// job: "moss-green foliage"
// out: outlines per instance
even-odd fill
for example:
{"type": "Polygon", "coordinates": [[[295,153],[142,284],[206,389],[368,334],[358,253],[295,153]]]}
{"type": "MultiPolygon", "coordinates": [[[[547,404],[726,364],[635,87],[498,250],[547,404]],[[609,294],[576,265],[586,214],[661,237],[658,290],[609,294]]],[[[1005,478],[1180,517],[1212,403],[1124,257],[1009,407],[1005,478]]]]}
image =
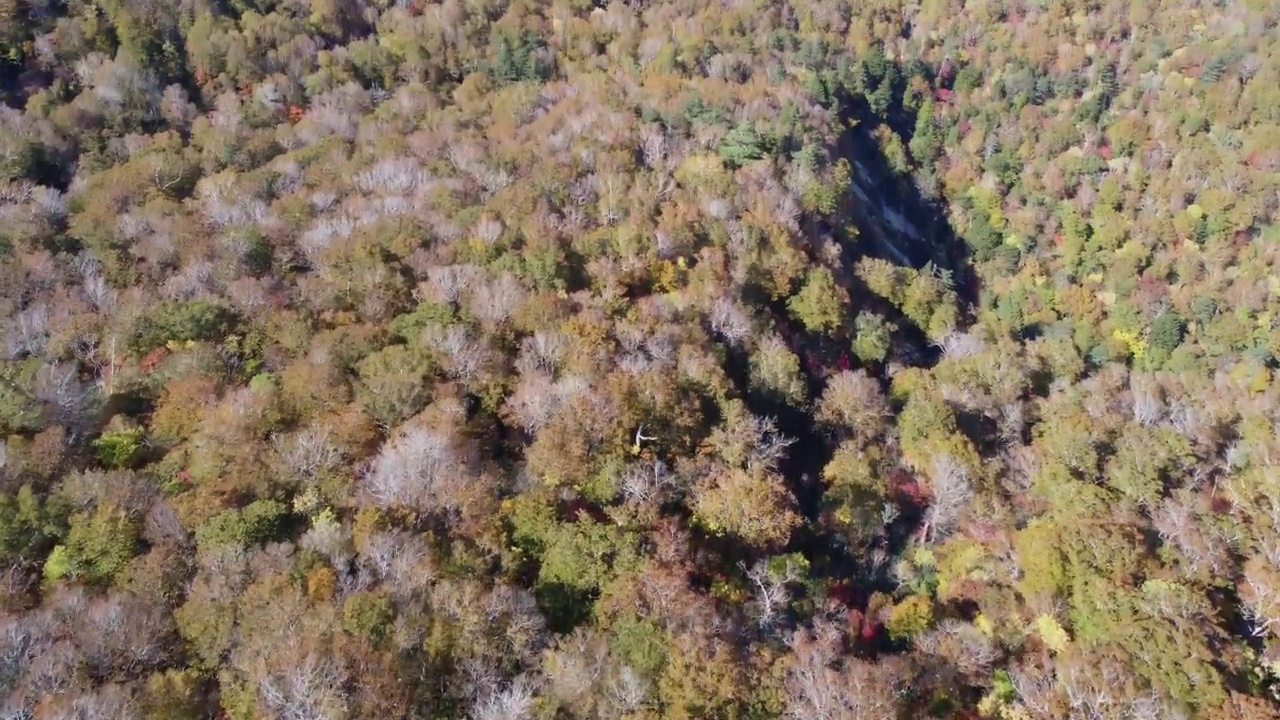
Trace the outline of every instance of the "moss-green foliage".
{"type": "Polygon", "coordinates": [[[637,535],[613,524],[596,522],[586,517],[579,517],[576,522],[558,522],[553,509],[542,497],[530,494],[511,503],[508,520],[512,541],[523,557],[537,566],[535,589],[541,607],[553,626],[566,630],[584,621],[589,615],[592,601],[601,588],[622,573],[632,570],[639,560],[637,535]]]}
{"type": "Polygon", "coordinates": [[[956,326],[959,312],[955,295],[942,279],[936,276],[928,266],[924,271],[916,273],[905,289],[902,301],[901,308],[905,315],[932,338],[940,337],[956,326]]]}
{"type": "Polygon", "coordinates": [[[251,230],[245,232],[241,239],[245,246],[243,261],[250,274],[254,276],[260,276],[265,275],[271,271],[274,258],[274,248],[269,240],[260,232],[251,230]]]}
{"type": "Polygon", "coordinates": [[[928,167],[933,165],[937,156],[942,149],[944,140],[939,131],[935,117],[935,106],[931,99],[925,101],[918,111],[916,125],[909,144],[909,149],[914,160],[924,166],[928,167]]]}
{"type": "Polygon", "coordinates": [[[354,635],[367,638],[375,643],[380,643],[385,639],[394,618],[394,611],[390,600],[382,594],[371,592],[359,592],[351,595],[344,601],[342,610],[343,626],[346,631],[354,635]]]}
{"type": "Polygon", "coordinates": [[[1185,437],[1168,428],[1154,432],[1138,428],[1126,428],[1125,433],[1116,441],[1116,451],[1108,463],[1104,476],[1108,484],[1137,503],[1148,506],[1156,504],[1166,489],[1166,483],[1174,481],[1180,472],[1194,463],[1192,450],[1185,437]]]}
{"type": "Polygon", "coordinates": [[[848,161],[841,157],[830,169],[830,177],[815,177],[805,185],[801,199],[805,208],[820,215],[831,215],[837,212],[852,179],[852,172],[848,161]]]}
{"type": "Polygon", "coordinates": [[[7,135],[4,139],[11,149],[9,154],[0,159],[0,177],[11,178],[18,178],[30,176],[36,173],[42,160],[43,150],[42,146],[37,142],[35,137],[19,135],[9,128],[0,128],[0,133],[7,135]]]}
{"type": "Polygon", "coordinates": [[[949,286],[945,273],[930,264],[919,270],[895,266],[883,260],[864,259],[857,267],[857,274],[870,290],[900,309],[909,320],[932,338],[938,338],[955,328],[959,320],[959,304],[954,289],[949,286]]]}
{"type": "Polygon", "coordinates": [[[1166,353],[1172,352],[1182,341],[1185,330],[1185,320],[1175,311],[1166,311],[1156,318],[1152,325],[1149,341],[1152,349],[1166,353]]]}
{"type": "Polygon", "coordinates": [[[107,584],[122,570],[135,553],[139,537],[139,526],[121,509],[108,505],[100,505],[94,511],[74,513],[70,518],[68,531],[62,542],[54,547],[44,566],[44,575],[49,581],[70,580],[94,584],[107,584]]]}
{"type": "Polygon", "coordinates": [[[926,392],[922,392],[911,395],[899,416],[898,430],[904,457],[924,468],[932,458],[941,455],[949,455],[962,462],[972,462],[975,458],[973,449],[967,438],[960,432],[954,410],[944,402],[926,392]]]}
{"type": "Polygon", "coordinates": [[[107,469],[126,469],[132,467],[142,454],[145,429],[141,428],[134,428],[125,430],[106,432],[93,442],[100,463],[107,469]]]}
{"type": "Polygon", "coordinates": [[[131,339],[132,345],[140,354],[170,342],[201,340],[213,341],[221,339],[231,333],[237,322],[237,317],[230,309],[221,304],[205,300],[193,300],[182,302],[172,302],[162,305],[157,312],[140,320],[131,339]]]}
{"type": "Polygon", "coordinates": [[[0,493],[0,553],[6,561],[24,560],[33,561],[42,557],[57,539],[63,536],[66,531],[66,513],[55,498],[41,498],[28,483],[13,492],[0,493]]]}
{"type": "Polygon", "coordinates": [[[891,346],[892,334],[895,328],[879,314],[867,312],[861,312],[854,319],[854,337],[852,348],[856,356],[864,362],[882,361],[886,358],[891,346]]]}
{"type": "Polygon", "coordinates": [[[750,378],[751,390],[767,401],[778,404],[799,406],[807,400],[808,390],[801,369],[799,357],[782,342],[768,342],[750,357],[750,378]]]}
{"type": "Polygon", "coordinates": [[[844,289],[838,286],[829,270],[820,267],[809,271],[799,292],[788,300],[788,311],[811,332],[820,333],[829,333],[843,324],[847,294],[844,289]]]}
{"type": "Polygon", "coordinates": [[[490,68],[490,74],[496,80],[503,84],[543,80],[549,76],[550,69],[535,52],[546,45],[541,39],[531,34],[526,34],[518,37],[512,37],[501,35],[497,37],[495,53],[490,68]]]}
{"type": "Polygon", "coordinates": [[[32,394],[40,364],[38,359],[33,358],[21,361],[0,360],[0,436],[21,432],[31,432],[39,429],[42,423],[41,406],[32,394]]]}
{"type": "Polygon", "coordinates": [[[391,331],[405,342],[411,344],[416,343],[421,336],[422,330],[431,325],[448,326],[457,320],[456,310],[448,305],[442,303],[422,302],[410,312],[399,315],[391,321],[391,331]]]}
{"type": "Polygon", "coordinates": [[[635,535],[613,525],[584,519],[577,522],[558,524],[551,528],[546,536],[539,574],[539,583],[560,585],[581,592],[594,592],[618,574],[631,568],[637,560],[635,535]]]}
{"type": "Polygon", "coordinates": [[[858,85],[873,113],[883,118],[887,117],[901,98],[903,75],[898,66],[887,58],[881,45],[876,44],[859,60],[857,71],[858,85]]]}
{"type": "Polygon", "coordinates": [[[632,667],[641,672],[652,675],[658,673],[665,664],[667,656],[667,636],[654,621],[641,618],[633,614],[628,614],[614,621],[611,625],[611,636],[610,643],[614,651],[632,667]]]}
{"type": "Polygon", "coordinates": [[[274,391],[278,388],[278,382],[275,376],[270,373],[258,373],[251,377],[248,384],[249,389],[258,393],[270,393],[274,391]]]}
{"type": "Polygon", "coordinates": [[[283,503],[273,500],[255,500],[243,508],[226,510],[216,515],[197,528],[195,535],[197,543],[204,548],[233,543],[249,545],[259,544],[277,538],[282,530],[288,514],[287,508],[283,503]]]}
{"type": "Polygon", "coordinates": [[[974,209],[970,215],[970,223],[964,234],[964,239],[973,253],[975,261],[984,262],[990,260],[1001,250],[1003,238],[999,230],[992,225],[990,215],[981,209],[974,209]]]}
{"type": "Polygon", "coordinates": [[[768,150],[766,140],[749,124],[744,122],[736,126],[725,135],[718,148],[718,152],[729,166],[740,166],[752,161],[766,157],[768,150]]]}
{"type": "Polygon", "coordinates": [[[429,399],[430,379],[436,367],[430,356],[418,346],[390,345],[360,361],[357,368],[360,381],[357,387],[357,396],[374,418],[390,427],[397,425],[422,409],[429,399]]]}
{"type": "Polygon", "coordinates": [[[1072,624],[1083,640],[1123,654],[1129,667],[1150,683],[1156,691],[1184,707],[1194,708],[1219,705],[1226,697],[1218,674],[1209,668],[1216,655],[1201,636],[1186,633],[1178,627],[1176,620],[1160,616],[1144,594],[1090,579],[1077,592],[1072,614],[1072,624]]]}

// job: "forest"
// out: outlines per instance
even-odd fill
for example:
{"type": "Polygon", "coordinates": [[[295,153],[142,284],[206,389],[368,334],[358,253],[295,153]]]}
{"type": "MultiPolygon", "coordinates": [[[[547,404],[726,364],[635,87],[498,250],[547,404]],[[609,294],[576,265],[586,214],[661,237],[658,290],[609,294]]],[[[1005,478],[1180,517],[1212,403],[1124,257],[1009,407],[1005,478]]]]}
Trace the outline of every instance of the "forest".
{"type": "Polygon", "coordinates": [[[0,0],[0,719],[24,720],[1277,720],[1280,712],[1280,4],[1259,0],[0,0]]]}

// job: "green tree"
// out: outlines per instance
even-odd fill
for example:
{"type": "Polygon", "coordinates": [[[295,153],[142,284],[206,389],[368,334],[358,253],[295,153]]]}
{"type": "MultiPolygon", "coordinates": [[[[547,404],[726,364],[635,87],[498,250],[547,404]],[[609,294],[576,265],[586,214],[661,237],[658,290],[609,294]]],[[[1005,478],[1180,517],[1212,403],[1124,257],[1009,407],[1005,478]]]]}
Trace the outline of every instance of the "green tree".
{"type": "Polygon", "coordinates": [[[837,285],[830,271],[822,267],[809,270],[800,291],[788,299],[788,309],[792,316],[801,322],[810,332],[821,333],[830,333],[842,324],[847,303],[847,292],[837,285]]]}
{"type": "Polygon", "coordinates": [[[155,313],[139,319],[131,340],[133,347],[141,354],[170,342],[181,342],[199,340],[220,340],[232,332],[238,320],[232,311],[219,303],[203,300],[165,303],[155,313]]]}
{"type": "Polygon", "coordinates": [[[1152,349],[1170,353],[1181,344],[1185,331],[1185,320],[1175,311],[1167,310],[1157,317],[1152,325],[1149,340],[1152,349]]]}
{"type": "Polygon", "coordinates": [[[124,568],[135,553],[139,536],[139,526],[122,510],[110,505],[100,505],[91,512],[81,512],[71,515],[68,531],[62,543],[54,547],[44,566],[45,577],[51,581],[66,579],[94,584],[107,584],[124,568]]]}
{"type": "Polygon", "coordinates": [[[393,427],[425,408],[430,396],[430,380],[436,366],[426,353],[421,350],[403,345],[390,345],[370,355],[359,362],[356,369],[359,376],[357,396],[375,419],[388,427],[393,427]]]}
{"type": "Polygon", "coordinates": [[[25,484],[12,493],[0,493],[0,554],[7,561],[20,560],[33,561],[43,556],[57,539],[63,536],[66,531],[66,517],[58,502],[51,498],[40,498],[30,484],[25,484]]]}
{"type": "Polygon", "coordinates": [[[926,99],[921,106],[917,114],[916,124],[909,145],[909,149],[916,162],[925,167],[932,167],[942,148],[943,138],[940,136],[935,118],[936,110],[932,99],[926,99]]]}
{"type": "Polygon", "coordinates": [[[535,52],[546,45],[538,38],[531,35],[524,35],[514,38],[503,35],[498,37],[498,44],[490,72],[495,79],[504,84],[542,80],[548,76],[548,69],[535,52]]]}
{"type": "Polygon", "coordinates": [[[394,617],[394,611],[390,599],[379,593],[364,591],[349,595],[343,603],[343,628],[353,635],[367,638],[376,644],[381,642],[386,638],[394,617]]]}
{"type": "Polygon", "coordinates": [[[597,591],[619,573],[630,569],[637,560],[635,544],[637,539],[634,535],[610,524],[587,521],[561,523],[552,527],[546,537],[538,578],[540,583],[560,585],[581,592],[588,593],[597,591]]]}
{"type": "Polygon", "coordinates": [[[861,312],[855,317],[854,326],[855,335],[852,346],[854,354],[864,362],[883,362],[887,356],[891,346],[892,334],[896,328],[881,315],[877,313],[867,312],[861,312]]]}
{"type": "Polygon", "coordinates": [[[764,158],[769,153],[765,139],[758,134],[749,122],[743,121],[726,134],[718,148],[718,152],[727,164],[731,166],[742,166],[752,161],[764,158]]]}
{"type": "Polygon", "coordinates": [[[0,361],[0,437],[13,433],[36,431],[42,426],[42,415],[40,403],[32,395],[40,363],[38,359],[32,358],[20,362],[7,360],[0,361]]]}
{"type": "Polygon", "coordinates": [[[94,447],[103,466],[108,469],[130,469],[140,457],[143,451],[142,445],[146,430],[142,428],[132,428],[130,429],[107,432],[93,442],[94,447]]]}
{"type": "Polygon", "coordinates": [[[197,543],[202,547],[210,548],[231,543],[251,545],[268,541],[278,537],[287,514],[287,508],[283,503],[273,500],[255,500],[243,508],[226,510],[216,515],[196,529],[195,536],[197,543]]]}

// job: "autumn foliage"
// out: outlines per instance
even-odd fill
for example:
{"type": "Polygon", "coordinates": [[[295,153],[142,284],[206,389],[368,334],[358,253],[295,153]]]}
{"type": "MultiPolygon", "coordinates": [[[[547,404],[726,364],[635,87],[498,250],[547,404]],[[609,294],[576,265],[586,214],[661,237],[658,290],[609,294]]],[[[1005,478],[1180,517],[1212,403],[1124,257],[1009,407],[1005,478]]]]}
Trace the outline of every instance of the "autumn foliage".
{"type": "Polygon", "coordinates": [[[1280,13],[1268,2],[967,3],[414,0],[0,1],[0,716],[18,718],[544,719],[1280,718],[1280,216],[1280,13]]]}

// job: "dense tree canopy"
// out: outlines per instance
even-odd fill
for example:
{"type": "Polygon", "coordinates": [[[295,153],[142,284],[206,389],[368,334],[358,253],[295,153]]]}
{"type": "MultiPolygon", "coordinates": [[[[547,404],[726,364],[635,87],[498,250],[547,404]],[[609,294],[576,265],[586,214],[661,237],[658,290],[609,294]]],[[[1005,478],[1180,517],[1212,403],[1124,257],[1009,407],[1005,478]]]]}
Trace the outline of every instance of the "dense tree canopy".
{"type": "Polygon", "coordinates": [[[1280,9],[1268,2],[986,2],[450,0],[0,0],[0,700],[5,718],[535,719],[1280,718],[1280,9]]]}

